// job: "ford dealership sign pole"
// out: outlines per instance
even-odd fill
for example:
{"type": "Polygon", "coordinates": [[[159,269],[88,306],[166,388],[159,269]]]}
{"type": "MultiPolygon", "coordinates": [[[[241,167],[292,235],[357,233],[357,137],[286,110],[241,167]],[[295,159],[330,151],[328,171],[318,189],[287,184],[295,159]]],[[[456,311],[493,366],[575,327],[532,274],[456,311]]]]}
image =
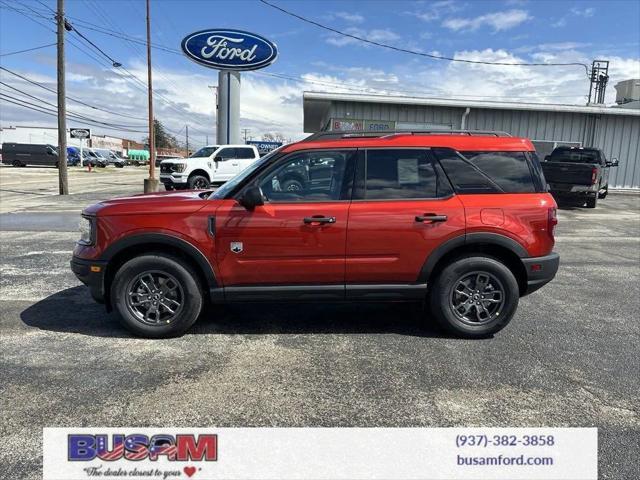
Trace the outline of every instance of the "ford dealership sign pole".
{"type": "Polygon", "coordinates": [[[209,29],[193,33],[184,38],[181,45],[184,53],[193,61],[204,66],[219,70],[218,85],[217,120],[217,144],[235,144],[240,143],[240,131],[239,127],[240,109],[240,72],[263,68],[273,63],[277,57],[277,48],[275,44],[259,35],[239,30],[225,29],[209,29]]]}

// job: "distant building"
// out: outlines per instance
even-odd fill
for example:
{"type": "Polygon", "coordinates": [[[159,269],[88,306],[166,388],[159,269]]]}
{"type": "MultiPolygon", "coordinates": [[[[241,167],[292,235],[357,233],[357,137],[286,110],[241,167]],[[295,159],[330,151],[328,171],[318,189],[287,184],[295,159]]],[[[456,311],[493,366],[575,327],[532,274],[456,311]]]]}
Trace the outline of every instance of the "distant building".
{"type": "Polygon", "coordinates": [[[615,188],[640,189],[640,110],[632,108],[622,108],[506,102],[460,100],[398,96],[313,92],[303,92],[304,131],[308,133],[329,130],[349,131],[368,130],[452,130],[458,129],[504,131],[512,135],[530,138],[542,158],[559,145],[571,145],[601,148],[608,158],[618,158],[620,166],[611,169],[610,185],[615,188]]]}

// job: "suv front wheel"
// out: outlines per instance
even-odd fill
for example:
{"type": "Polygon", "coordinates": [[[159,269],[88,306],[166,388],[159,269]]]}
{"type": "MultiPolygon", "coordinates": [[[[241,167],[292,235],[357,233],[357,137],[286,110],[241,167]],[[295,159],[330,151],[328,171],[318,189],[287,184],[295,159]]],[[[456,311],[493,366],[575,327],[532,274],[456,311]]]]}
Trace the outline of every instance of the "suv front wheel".
{"type": "Polygon", "coordinates": [[[203,302],[203,295],[195,273],[190,266],[174,257],[158,253],[136,257],[124,263],[116,273],[111,289],[112,304],[120,314],[121,323],[134,334],[149,338],[166,338],[180,335],[190,328],[196,320],[201,310],[203,302]]]}
{"type": "Polygon", "coordinates": [[[458,336],[469,338],[482,338],[497,332],[504,328],[515,314],[519,299],[519,289],[517,281],[510,269],[494,258],[481,256],[467,256],[458,259],[445,267],[430,290],[430,308],[437,321],[445,330],[458,336]]]}

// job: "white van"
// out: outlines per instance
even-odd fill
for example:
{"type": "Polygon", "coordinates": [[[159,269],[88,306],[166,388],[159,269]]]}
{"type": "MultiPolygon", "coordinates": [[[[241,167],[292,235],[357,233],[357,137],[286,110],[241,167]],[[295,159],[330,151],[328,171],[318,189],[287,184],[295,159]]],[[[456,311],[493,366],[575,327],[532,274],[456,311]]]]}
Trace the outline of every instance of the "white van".
{"type": "Polygon", "coordinates": [[[260,158],[257,148],[251,145],[210,145],[202,148],[186,159],[182,158],[163,160],[160,165],[160,180],[167,190],[180,189],[206,189],[212,185],[224,183],[230,179],[260,158]]]}

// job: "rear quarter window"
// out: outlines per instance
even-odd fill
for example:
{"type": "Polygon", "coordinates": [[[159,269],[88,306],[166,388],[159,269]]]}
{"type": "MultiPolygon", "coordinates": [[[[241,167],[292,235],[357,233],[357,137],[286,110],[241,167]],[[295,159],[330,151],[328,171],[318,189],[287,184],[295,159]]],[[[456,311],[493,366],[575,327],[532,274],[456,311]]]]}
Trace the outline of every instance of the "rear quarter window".
{"type": "Polygon", "coordinates": [[[536,192],[536,189],[527,157],[525,152],[507,152],[485,151],[464,151],[460,153],[489,177],[506,193],[529,193],[536,192]]]}

